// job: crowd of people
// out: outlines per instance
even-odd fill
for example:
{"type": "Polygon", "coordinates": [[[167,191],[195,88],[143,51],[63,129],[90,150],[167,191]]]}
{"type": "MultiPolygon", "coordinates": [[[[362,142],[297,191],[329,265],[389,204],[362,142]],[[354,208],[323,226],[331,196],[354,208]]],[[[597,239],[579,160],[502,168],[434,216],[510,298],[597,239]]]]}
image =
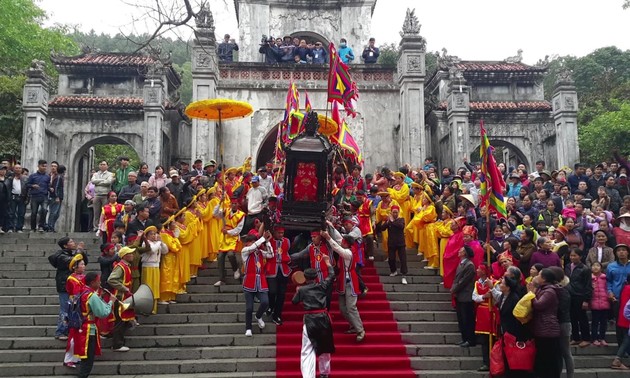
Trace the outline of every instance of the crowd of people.
{"type": "MultiPolygon", "coordinates": [[[[166,169],[158,165],[151,174],[146,163],[134,169],[127,157],[120,157],[117,170],[111,172],[107,161],[100,162],[84,192],[93,210],[93,229],[102,240],[98,286],[83,273],[89,257],[83,246],[65,237],[59,241],[60,250],[50,261],[57,269],[57,287],[61,307],[56,337],[68,341],[70,351],[79,345],[90,350],[90,340],[80,340],[64,327],[68,301],[90,286],[107,289],[104,303],[87,302],[92,306],[110,305],[112,312],[105,320],[93,319],[99,333],[113,337],[114,350],[125,352],[124,333],[139,324],[132,311],[122,309],[108,293],[122,301],[144,283],[154,292],[153,314],[160,304],[172,303],[210,262],[218,262],[217,287],[226,284],[225,259],[229,260],[233,278],[242,282],[246,303],[245,336],[252,336],[252,322],[264,329],[263,316],[282,326],[282,312],[288,279],[297,266],[305,271],[309,289],[293,298],[295,303],[303,302],[308,314],[327,313],[335,289],[339,294],[340,308],[358,342],[367,337],[356,302],[369,291],[361,279],[361,268],[381,250],[388,262],[391,275],[407,285],[406,250],[415,249],[429,268],[443,276],[443,286],[451,291],[462,339],[460,346],[467,348],[482,344],[483,371],[490,367],[488,334],[533,345],[538,349],[532,371],[511,369],[506,356],[508,376],[559,377],[564,360],[569,378],[574,372],[570,346],[607,346],[605,335],[610,323],[614,322],[619,350],[610,367],[628,371],[622,360],[630,344],[629,327],[630,273],[630,201],[627,162],[619,156],[614,162],[589,168],[581,164],[549,172],[542,161],[536,162],[536,170],[530,174],[523,165],[499,168],[509,182],[505,189],[507,218],[500,218],[479,206],[480,168],[465,161],[460,169],[443,168],[440,174],[431,158],[417,170],[407,165],[393,171],[387,168],[363,175],[361,166],[337,165],[332,175],[334,205],[324,228],[287,239],[282,223],[283,173],[269,164],[253,172],[247,162],[240,167],[219,167],[215,161],[195,161],[191,167],[183,161],[166,169]],[[527,318],[517,317],[514,310],[524,301],[529,303],[527,318]],[[255,314],[254,301],[261,302],[255,314]]],[[[32,230],[44,229],[50,222],[40,210],[53,193],[63,200],[62,166],[51,162],[51,173],[42,159],[35,173],[26,178],[18,164],[12,167],[13,176],[6,176],[7,166],[0,167],[0,185],[7,200],[11,179],[29,190],[32,230]]],[[[309,324],[305,318],[303,349],[319,355],[317,343],[328,351],[335,351],[331,339],[320,340],[331,331],[330,324],[309,324]]],[[[64,363],[72,367],[78,360],[69,352],[64,363]]],[[[304,358],[302,369],[312,369],[313,357],[304,358]]],[[[320,368],[329,366],[329,357],[320,359],[320,368]]],[[[90,353],[75,354],[85,359],[90,353]]]]}
{"type": "MultiPolygon", "coordinates": [[[[283,63],[304,64],[325,64],[329,63],[330,56],[327,48],[321,41],[317,40],[309,42],[305,39],[301,39],[296,37],[286,36],[284,38],[264,37],[259,48],[259,53],[264,54],[265,62],[269,64],[283,63]]],[[[380,54],[379,48],[375,46],[375,38],[370,38],[360,57],[365,64],[371,64],[376,63],[380,54]]],[[[341,38],[339,44],[337,52],[342,61],[346,64],[354,63],[355,58],[354,51],[349,47],[345,38],[341,38]]]]}

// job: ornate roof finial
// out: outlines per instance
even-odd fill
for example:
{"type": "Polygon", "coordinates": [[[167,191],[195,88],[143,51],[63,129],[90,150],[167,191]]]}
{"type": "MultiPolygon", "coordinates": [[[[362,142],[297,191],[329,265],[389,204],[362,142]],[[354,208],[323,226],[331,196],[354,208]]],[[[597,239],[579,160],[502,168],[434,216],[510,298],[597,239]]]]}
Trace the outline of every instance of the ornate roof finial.
{"type": "Polygon", "coordinates": [[[415,8],[412,10],[407,7],[406,15],[400,35],[402,38],[406,35],[419,35],[420,33],[421,25],[415,13],[415,8]]]}
{"type": "Polygon", "coordinates": [[[441,69],[449,70],[450,72],[450,67],[454,66],[456,64],[460,63],[461,59],[457,56],[452,55],[448,55],[447,50],[446,48],[442,48],[442,52],[441,56],[438,52],[438,64],[441,69]]]}
{"type": "Polygon", "coordinates": [[[523,58],[522,56],[523,50],[521,49],[519,49],[516,56],[512,56],[505,59],[505,62],[508,63],[521,63],[523,58]]]}
{"type": "Polygon", "coordinates": [[[572,75],[572,71],[566,67],[561,67],[559,71],[558,72],[557,71],[555,84],[564,83],[573,84],[574,82],[572,75]]]}
{"type": "Polygon", "coordinates": [[[215,43],[215,34],[214,36],[215,28],[214,21],[212,13],[208,4],[208,2],[204,2],[199,12],[195,14],[195,18],[196,28],[195,33],[198,38],[205,40],[211,43],[215,43]]]}

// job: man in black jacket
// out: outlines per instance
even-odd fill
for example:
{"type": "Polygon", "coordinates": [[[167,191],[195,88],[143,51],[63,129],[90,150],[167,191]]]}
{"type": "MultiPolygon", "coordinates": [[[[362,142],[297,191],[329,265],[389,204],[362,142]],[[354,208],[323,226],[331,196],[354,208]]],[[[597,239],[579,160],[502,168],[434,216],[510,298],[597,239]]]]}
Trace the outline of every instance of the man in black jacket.
{"type": "Polygon", "coordinates": [[[476,274],[476,270],[471,260],[474,255],[472,248],[468,246],[464,246],[459,250],[458,255],[460,262],[457,268],[453,285],[450,290],[451,294],[455,297],[457,318],[459,328],[462,338],[462,342],[457,345],[462,347],[472,347],[476,345],[475,328],[475,311],[472,296],[474,288],[476,274]]]}
{"type": "Polygon", "coordinates": [[[69,263],[75,255],[82,254],[84,262],[88,264],[88,256],[83,242],[77,243],[72,239],[68,237],[62,237],[57,243],[61,249],[48,258],[51,265],[57,269],[55,278],[56,284],[56,288],[59,298],[60,307],[59,316],[57,322],[57,328],[55,334],[55,338],[61,340],[67,340],[68,328],[64,321],[67,316],[67,305],[69,300],[69,296],[66,290],[66,282],[68,277],[72,273],[69,267],[69,263]]]}
{"type": "Polygon", "coordinates": [[[135,219],[127,225],[126,236],[128,238],[131,236],[136,236],[138,233],[138,231],[144,231],[148,227],[156,224],[150,219],[149,208],[145,205],[141,205],[137,207],[137,215],[135,219]]]}

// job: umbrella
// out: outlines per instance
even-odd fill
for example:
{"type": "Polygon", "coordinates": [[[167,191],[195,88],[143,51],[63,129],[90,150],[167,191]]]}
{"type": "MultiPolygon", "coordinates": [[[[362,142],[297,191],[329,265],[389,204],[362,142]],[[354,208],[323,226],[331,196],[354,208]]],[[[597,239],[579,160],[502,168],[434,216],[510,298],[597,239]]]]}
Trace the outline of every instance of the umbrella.
{"type": "Polygon", "coordinates": [[[334,135],[338,130],[339,126],[337,122],[331,118],[323,114],[318,114],[318,119],[320,126],[318,130],[319,133],[326,136],[334,135]]]}
{"type": "Polygon", "coordinates": [[[214,121],[218,121],[218,128],[220,155],[220,163],[223,163],[223,141],[221,137],[222,129],[222,121],[244,118],[253,114],[253,108],[248,102],[220,98],[218,99],[211,99],[201,100],[191,103],[186,108],[185,113],[188,117],[214,121]]]}

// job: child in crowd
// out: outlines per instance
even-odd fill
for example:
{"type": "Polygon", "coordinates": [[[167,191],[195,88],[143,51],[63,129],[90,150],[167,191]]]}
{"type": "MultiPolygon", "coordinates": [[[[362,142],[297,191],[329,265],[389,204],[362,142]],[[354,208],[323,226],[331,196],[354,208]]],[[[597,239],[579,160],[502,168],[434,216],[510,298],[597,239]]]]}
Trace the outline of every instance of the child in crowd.
{"type": "Polygon", "coordinates": [[[607,323],[608,313],[611,307],[607,291],[607,286],[606,276],[602,271],[602,265],[598,262],[593,262],[591,265],[593,294],[589,306],[591,310],[591,316],[592,320],[591,329],[593,345],[598,346],[607,346],[608,344],[605,340],[605,336],[607,328],[607,323]]]}
{"type": "Polygon", "coordinates": [[[567,199],[565,202],[565,206],[561,213],[562,217],[565,218],[573,218],[574,220],[578,217],[577,216],[574,203],[573,200],[567,199]]]}

